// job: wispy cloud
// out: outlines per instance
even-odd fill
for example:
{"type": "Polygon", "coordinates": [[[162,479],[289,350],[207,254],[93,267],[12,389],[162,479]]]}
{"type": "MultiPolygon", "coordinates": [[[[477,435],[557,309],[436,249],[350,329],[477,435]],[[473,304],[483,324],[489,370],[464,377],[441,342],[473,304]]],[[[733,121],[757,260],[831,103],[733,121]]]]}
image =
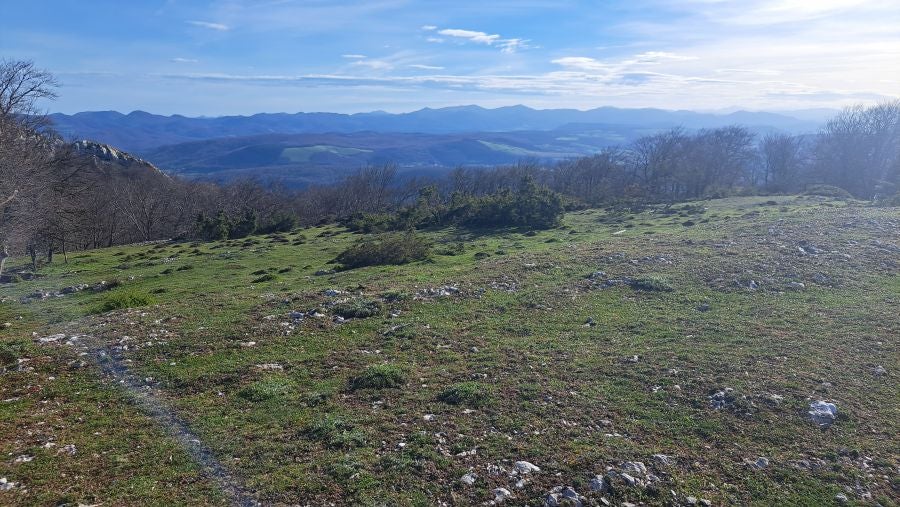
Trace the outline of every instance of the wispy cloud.
{"type": "Polygon", "coordinates": [[[444,70],[444,67],[440,66],[427,65],[423,64],[411,64],[407,67],[423,70],[444,70]]]}
{"type": "Polygon", "coordinates": [[[358,54],[344,54],[340,56],[345,59],[364,59],[368,57],[366,55],[358,54]]]}
{"type": "Polygon", "coordinates": [[[179,57],[175,57],[170,60],[171,62],[176,63],[198,63],[198,60],[196,59],[179,57]]]}
{"type": "MultiPolygon", "coordinates": [[[[438,30],[434,25],[427,25],[421,29],[431,32],[434,31],[440,35],[463,43],[467,42],[500,48],[501,52],[506,53],[513,53],[520,49],[529,49],[528,40],[519,38],[504,38],[498,34],[489,34],[485,32],[465,29],[447,28],[438,30]]],[[[444,39],[433,37],[426,39],[430,42],[444,42],[444,39]]]]}
{"type": "Polygon", "coordinates": [[[188,24],[199,27],[219,31],[228,31],[231,27],[225,24],[212,22],[195,20],[190,20],[192,21],[187,21],[188,24]]]}

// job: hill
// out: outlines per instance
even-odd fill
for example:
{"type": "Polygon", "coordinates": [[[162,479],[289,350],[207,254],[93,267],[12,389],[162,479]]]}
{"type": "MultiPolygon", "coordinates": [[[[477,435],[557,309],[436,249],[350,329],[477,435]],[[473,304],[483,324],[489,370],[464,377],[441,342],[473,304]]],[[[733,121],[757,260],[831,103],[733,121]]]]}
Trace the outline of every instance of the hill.
{"type": "Polygon", "coordinates": [[[735,197],[633,210],[588,210],[568,214],[559,228],[544,231],[437,229],[422,233],[437,244],[430,259],[410,264],[336,271],[330,261],[364,236],[335,225],[212,243],[161,242],[82,252],[44,267],[36,278],[2,286],[0,325],[0,449],[0,503],[6,505],[83,504],[145,504],[474,505],[505,501],[507,505],[556,505],[566,495],[586,504],[707,505],[834,505],[842,502],[896,504],[898,373],[900,367],[896,303],[900,295],[899,209],[816,197],[735,197]]]}
{"type": "Polygon", "coordinates": [[[362,166],[395,163],[403,172],[420,175],[429,171],[443,171],[460,166],[476,167],[515,163],[524,160],[547,162],[592,154],[607,146],[626,143],[656,130],[651,128],[584,124],[566,126],[554,131],[526,131],[499,133],[439,134],[378,133],[374,132],[315,134],[274,134],[244,137],[221,138],[160,147],[145,152],[145,157],[166,170],[189,177],[229,178],[250,175],[265,178],[277,178],[295,186],[331,182],[362,166]]]}
{"type": "Polygon", "coordinates": [[[50,115],[56,129],[66,137],[83,138],[106,143],[141,154],[160,146],[225,137],[240,137],[275,134],[344,133],[360,132],[446,134],[478,132],[494,132],[552,130],[573,123],[600,124],[610,126],[657,128],[683,126],[687,128],[702,128],[736,124],[801,133],[815,131],[821,122],[811,119],[808,112],[803,114],[806,119],[798,119],[786,114],[740,111],[727,114],[715,114],[654,109],[625,109],[604,107],[583,111],[571,109],[536,110],[521,105],[491,109],[474,106],[466,106],[435,109],[427,108],[408,113],[394,114],[380,112],[349,114],[325,113],[267,113],[248,116],[227,116],[211,118],[192,118],[179,115],[165,116],[136,111],[126,114],[113,111],[85,112],[68,115],[59,113],[50,115]]]}

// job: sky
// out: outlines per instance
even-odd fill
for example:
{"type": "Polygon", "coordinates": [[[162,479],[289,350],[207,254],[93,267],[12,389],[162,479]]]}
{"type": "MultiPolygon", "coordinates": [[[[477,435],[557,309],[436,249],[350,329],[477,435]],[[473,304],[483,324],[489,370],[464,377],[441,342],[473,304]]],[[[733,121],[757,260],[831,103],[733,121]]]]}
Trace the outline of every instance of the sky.
{"type": "Polygon", "coordinates": [[[54,73],[62,84],[57,101],[44,105],[48,111],[72,113],[91,110],[146,111],[154,113],[204,116],[303,111],[356,112],[380,110],[392,112],[470,104],[492,107],[521,104],[537,108],[649,107],[705,111],[758,110],[780,111],[839,107],[900,97],[900,2],[896,0],[594,0],[331,0],[32,0],[4,2],[0,19],[0,58],[29,60],[54,73]]]}

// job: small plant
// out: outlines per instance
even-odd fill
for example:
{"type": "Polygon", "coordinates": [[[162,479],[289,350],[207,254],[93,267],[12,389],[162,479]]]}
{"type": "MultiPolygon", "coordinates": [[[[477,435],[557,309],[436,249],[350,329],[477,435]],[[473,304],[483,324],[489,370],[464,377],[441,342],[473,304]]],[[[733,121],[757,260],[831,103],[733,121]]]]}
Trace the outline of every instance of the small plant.
{"type": "Polygon", "coordinates": [[[274,281],[278,280],[278,276],[276,274],[268,273],[267,273],[261,276],[251,281],[253,282],[251,283],[262,283],[267,282],[274,281]]]}
{"type": "Polygon", "coordinates": [[[122,290],[106,294],[99,304],[94,307],[91,312],[97,314],[122,309],[145,306],[155,303],[154,299],[149,295],[138,291],[130,290],[122,290]]]}
{"type": "Polygon", "coordinates": [[[376,301],[364,299],[359,298],[336,304],[331,310],[334,314],[344,318],[366,318],[379,314],[381,309],[380,304],[376,301]]]}
{"type": "Polygon", "coordinates": [[[352,379],[350,383],[351,390],[366,389],[372,389],[395,388],[404,385],[406,374],[400,367],[389,364],[382,364],[369,366],[362,374],[352,379]]]}
{"type": "Polygon", "coordinates": [[[343,265],[345,269],[350,269],[368,266],[383,265],[398,265],[426,259],[431,251],[432,243],[411,231],[406,233],[395,233],[381,234],[361,239],[338,256],[335,261],[343,265]]]}
{"type": "Polygon", "coordinates": [[[18,363],[18,359],[22,356],[22,346],[18,343],[13,342],[9,343],[0,343],[0,368],[6,368],[14,366],[18,363]]]}
{"type": "Polygon", "coordinates": [[[465,405],[473,407],[478,407],[487,403],[491,397],[490,389],[486,386],[477,382],[462,382],[454,385],[448,388],[440,394],[439,399],[444,402],[455,405],[465,405]]]}
{"type": "Polygon", "coordinates": [[[275,398],[281,398],[292,392],[295,386],[293,381],[286,377],[273,375],[254,382],[242,388],[237,394],[248,401],[259,402],[275,398]]]}
{"type": "Polygon", "coordinates": [[[304,431],[304,435],[311,440],[316,440],[325,443],[328,447],[348,449],[361,446],[365,444],[365,437],[363,433],[355,428],[353,424],[346,420],[340,417],[331,415],[327,415],[309,424],[304,431]]]}
{"type": "Polygon", "coordinates": [[[633,279],[629,284],[633,289],[638,290],[652,292],[669,292],[674,291],[674,287],[665,279],[657,277],[644,277],[633,279]]]}

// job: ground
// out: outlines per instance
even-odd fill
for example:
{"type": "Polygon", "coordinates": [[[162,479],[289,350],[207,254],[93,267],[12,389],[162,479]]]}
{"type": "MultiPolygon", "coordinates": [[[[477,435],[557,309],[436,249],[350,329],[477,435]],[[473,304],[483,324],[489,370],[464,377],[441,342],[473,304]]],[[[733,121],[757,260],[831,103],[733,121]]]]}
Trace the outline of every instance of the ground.
{"type": "Polygon", "coordinates": [[[586,505],[646,504],[827,505],[836,503],[897,505],[900,497],[900,318],[900,209],[803,196],[733,198],[630,211],[589,210],[568,214],[562,227],[547,231],[445,229],[426,232],[437,244],[432,259],[407,265],[334,271],[329,261],[360,236],[333,225],[227,242],[136,245],[58,256],[35,279],[0,285],[0,363],[0,459],[0,505],[101,504],[474,505],[503,500],[506,505],[553,505],[568,485],[586,505]],[[823,428],[809,419],[810,402],[833,402],[839,412],[832,424],[823,428]]]}

